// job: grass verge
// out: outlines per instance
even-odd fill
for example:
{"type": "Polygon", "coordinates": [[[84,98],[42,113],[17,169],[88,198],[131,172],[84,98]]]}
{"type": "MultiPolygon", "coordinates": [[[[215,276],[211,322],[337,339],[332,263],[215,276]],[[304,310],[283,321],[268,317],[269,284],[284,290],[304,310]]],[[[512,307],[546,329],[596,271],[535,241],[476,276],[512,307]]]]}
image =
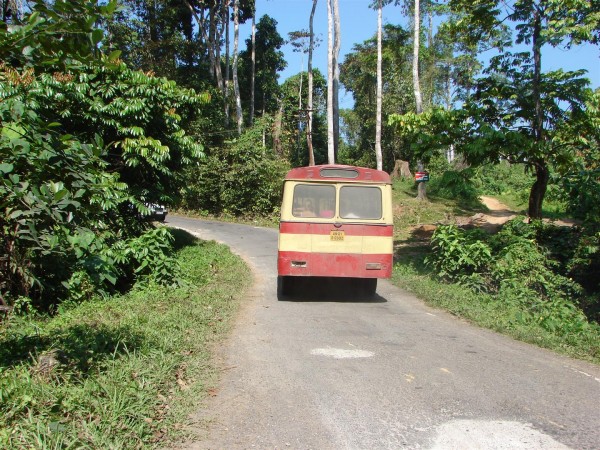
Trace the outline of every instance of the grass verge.
{"type": "Polygon", "coordinates": [[[52,318],[33,317],[14,319],[0,327],[0,448],[12,449],[31,448],[92,448],[137,449],[157,447],[182,436],[187,416],[217,380],[218,372],[211,359],[212,352],[229,330],[241,294],[252,282],[243,262],[224,246],[211,242],[196,241],[183,231],[173,231],[180,247],[177,254],[184,279],[183,287],[173,289],[154,286],[137,289],[123,296],[95,300],[65,308],[52,318]]]}
{"type": "Polygon", "coordinates": [[[430,306],[445,310],[474,324],[510,336],[515,339],[555,351],[576,358],[600,365],[600,335],[596,328],[583,333],[553,333],[535,324],[524,322],[520,319],[522,311],[509,299],[474,292],[468,288],[457,284],[451,284],[438,281],[425,266],[423,261],[428,250],[425,246],[413,251],[399,256],[393,270],[392,282],[397,286],[408,291],[413,292],[430,306]]]}

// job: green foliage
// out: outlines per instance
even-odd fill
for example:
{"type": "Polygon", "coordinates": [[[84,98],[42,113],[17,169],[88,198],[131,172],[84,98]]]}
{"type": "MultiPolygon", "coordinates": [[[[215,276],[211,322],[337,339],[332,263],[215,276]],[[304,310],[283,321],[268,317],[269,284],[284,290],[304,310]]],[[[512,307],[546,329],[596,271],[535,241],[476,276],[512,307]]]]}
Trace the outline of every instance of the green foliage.
{"type": "MultiPolygon", "coordinates": [[[[569,333],[586,333],[594,326],[589,323],[595,319],[593,312],[595,307],[590,300],[598,291],[597,287],[586,296],[583,285],[578,282],[583,277],[572,278],[574,263],[577,259],[572,250],[566,253],[578,236],[572,234],[577,232],[567,231],[539,222],[527,225],[521,217],[508,222],[497,235],[489,236],[479,231],[466,231],[452,225],[438,227],[432,236],[431,243],[433,252],[427,257],[426,262],[441,277],[466,286],[477,292],[494,294],[503,301],[514,302],[520,312],[516,319],[525,323],[534,323],[551,332],[565,335],[569,333]],[[584,313],[585,309],[588,313],[588,318],[584,313]]],[[[596,259],[598,250],[587,247],[596,259]]]]}
{"type": "Polygon", "coordinates": [[[434,268],[439,275],[452,281],[460,281],[462,277],[468,277],[475,273],[488,273],[491,260],[491,250],[488,245],[478,239],[480,233],[476,231],[470,232],[466,232],[453,225],[442,225],[437,228],[432,237],[431,244],[433,252],[426,260],[427,264],[434,268]]]}
{"type": "Polygon", "coordinates": [[[479,194],[471,178],[471,174],[469,170],[450,170],[443,172],[442,176],[433,178],[429,184],[428,194],[436,195],[442,198],[447,198],[460,200],[470,205],[477,205],[479,202],[478,198],[479,194]]]}
{"type": "MultiPolygon", "coordinates": [[[[74,1],[57,0],[50,3],[43,0],[35,0],[27,3],[32,13],[10,25],[0,22],[0,60],[13,67],[32,67],[38,72],[45,71],[64,70],[81,63],[91,63],[97,59],[98,45],[103,37],[103,31],[97,28],[97,23],[104,18],[109,17],[117,8],[117,0],[111,0],[102,5],[92,2],[78,0],[74,1]]],[[[118,53],[111,55],[111,58],[116,58],[118,53]]]]}
{"type": "Polygon", "coordinates": [[[512,195],[526,201],[531,183],[531,178],[525,174],[525,166],[521,164],[512,164],[505,160],[503,160],[496,164],[487,164],[476,168],[473,180],[478,190],[484,195],[512,195]]]}
{"type": "Polygon", "coordinates": [[[194,91],[180,88],[173,82],[128,69],[124,64],[111,64],[103,66],[82,67],[80,71],[61,74],[43,74],[34,77],[26,72],[19,77],[21,81],[15,80],[19,73],[11,72],[6,74],[6,83],[0,91],[0,99],[20,101],[25,109],[35,109],[36,113],[48,123],[53,123],[56,129],[84,140],[92,140],[97,134],[109,147],[109,152],[102,155],[109,165],[107,171],[119,173],[121,181],[126,183],[137,198],[147,201],[163,201],[168,203],[181,180],[178,175],[181,167],[202,156],[202,146],[186,134],[182,126],[195,116],[194,109],[209,100],[207,96],[198,95],[194,91]]]}
{"type": "MultiPolygon", "coordinates": [[[[279,72],[285,69],[287,65],[281,47],[286,43],[277,30],[277,21],[267,15],[263,15],[256,24],[255,45],[255,73],[255,102],[254,107],[256,112],[272,114],[277,111],[280,88],[278,82],[279,72]]],[[[249,106],[251,94],[250,90],[252,73],[252,39],[246,39],[246,50],[240,52],[239,56],[241,64],[240,79],[241,95],[242,103],[249,106]]]]}
{"type": "Polygon", "coordinates": [[[509,13],[496,1],[472,1],[454,0],[449,3],[450,21],[445,27],[456,42],[466,49],[475,49],[482,41],[498,48],[498,55],[489,59],[489,63],[481,75],[471,83],[462,108],[452,111],[439,108],[431,110],[420,116],[409,113],[390,117],[390,123],[396,125],[400,134],[411,142],[415,153],[425,160],[435,150],[453,144],[470,164],[495,163],[501,158],[526,165],[535,176],[529,195],[529,216],[541,219],[543,202],[551,172],[556,173],[559,178],[570,172],[577,153],[586,151],[585,134],[576,132],[572,122],[578,123],[594,113],[588,103],[591,92],[584,71],[565,72],[561,70],[542,73],[541,62],[544,45],[559,46],[587,40],[597,43],[598,26],[590,19],[599,13],[598,6],[583,2],[572,8],[565,8],[561,2],[549,2],[536,5],[526,2],[513,2],[509,13]],[[529,51],[514,53],[506,50],[516,44],[529,45],[529,51]]]}
{"type": "Polygon", "coordinates": [[[558,182],[562,188],[562,198],[567,204],[569,212],[589,223],[600,224],[600,166],[598,162],[600,158],[600,89],[596,89],[586,102],[586,114],[573,113],[571,118],[557,134],[556,141],[570,149],[574,155],[573,163],[565,167],[563,171],[565,175],[558,182]]]}
{"type": "MultiPolygon", "coordinates": [[[[340,66],[340,80],[347,92],[351,92],[354,100],[354,110],[342,113],[344,138],[345,144],[340,156],[345,163],[375,167],[374,150],[376,95],[377,40],[375,36],[362,43],[355,45],[340,66]]],[[[411,34],[400,26],[386,25],[382,31],[383,87],[383,96],[382,113],[384,117],[394,113],[404,113],[414,109],[414,99],[411,87],[412,69],[409,56],[412,52],[409,42],[411,34]]],[[[391,171],[394,166],[395,159],[413,160],[408,141],[398,134],[395,128],[382,123],[382,146],[385,169],[391,171]]],[[[434,94],[425,88],[426,103],[434,94]]],[[[429,74],[430,65],[424,66],[425,72],[429,74]]],[[[423,54],[428,52],[422,48],[423,54]]]]}
{"type": "Polygon", "coordinates": [[[145,210],[143,202],[171,199],[180,184],[179,171],[201,155],[201,146],[185,134],[183,126],[193,115],[195,107],[207,101],[206,97],[178,87],[173,82],[130,70],[116,59],[116,53],[105,57],[95,48],[102,36],[101,32],[92,28],[96,21],[114,10],[115,2],[100,7],[84,2],[35,2],[35,10],[20,24],[0,29],[7,39],[0,41],[0,54],[6,58],[0,66],[0,236],[0,301],[10,304],[17,302],[51,310],[63,299],[81,300],[112,293],[148,279],[171,285],[176,282],[177,272],[170,256],[169,235],[140,222],[137,213],[145,210]],[[29,303],[19,300],[30,297],[29,303]]]}
{"type": "Polygon", "coordinates": [[[54,317],[22,317],[0,324],[0,447],[6,449],[35,448],[117,448],[122,449],[168,447],[182,434],[182,425],[188,423],[189,415],[215,384],[216,368],[207,349],[216,348],[229,329],[240,295],[250,285],[249,272],[241,260],[220,244],[195,241],[182,232],[175,232],[180,246],[183,240],[189,243],[175,256],[183,269],[185,283],[180,287],[159,287],[151,283],[125,295],[62,306],[54,317]]]}
{"type": "Polygon", "coordinates": [[[264,128],[268,126],[268,121],[263,119],[252,128],[246,130],[238,140],[231,142],[223,149],[215,149],[197,167],[189,168],[188,179],[193,180],[184,192],[183,208],[207,212],[213,214],[228,214],[237,216],[252,215],[270,215],[279,209],[282,181],[289,167],[288,163],[261,145],[264,128]]]}
{"type": "MultiPolygon", "coordinates": [[[[308,73],[302,72],[287,79],[281,86],[281,116],[277,115],[277,120],[281,122],[278,141],[275,146],[279,146],[281,154],[285,155],[293,167],[307,166],[309,162],[307,137],[308,115],[306,111],[308,100],[307,83],[308,73]],[[301,82],[303,87],[302,92],[302,107],[299,111],[299,97],[301,82]]],[[[327,160],[326,94],[326,80],[318,69],[313,69],[313,120],[312,139],[315,164],[325,164],[327,160]]]]}

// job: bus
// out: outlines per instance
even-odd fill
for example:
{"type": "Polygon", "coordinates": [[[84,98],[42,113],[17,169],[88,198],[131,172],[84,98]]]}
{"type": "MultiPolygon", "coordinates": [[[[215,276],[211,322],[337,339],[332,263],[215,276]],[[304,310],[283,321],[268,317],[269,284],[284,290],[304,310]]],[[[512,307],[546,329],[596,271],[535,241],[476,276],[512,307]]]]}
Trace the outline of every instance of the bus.
{"type": "Polygon", "coordinates": [[[368,168],[344,165],[321,165],[295,168],[289,171],[284,179],[278,242],[278,295],[289,295],[303,277],[328,277],[347,278],[362,294],[371,295],[375,293],[378,279],[391,277],[393,262],[393,229],[392,188],[390,176],[386,172],[368,168]]]}

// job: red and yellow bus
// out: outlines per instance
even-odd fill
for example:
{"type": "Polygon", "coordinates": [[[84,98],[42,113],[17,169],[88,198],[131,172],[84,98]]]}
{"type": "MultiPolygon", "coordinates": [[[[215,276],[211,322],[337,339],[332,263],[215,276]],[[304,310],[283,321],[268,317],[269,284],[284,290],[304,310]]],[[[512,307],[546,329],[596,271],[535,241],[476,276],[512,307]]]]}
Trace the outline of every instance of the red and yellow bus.
{"type": "Polygon", "coordinates": [[[385,172],[369,168],[341,165],[322,165],[296,168],[289,171],[284,181],[278,247],[278,293],[284,295],[288,294],[298,277],[341,277],[353,279],[363,293],[370,294],[375,292],[378,278],[387,278],[391,276],[393,261],[393,230],[392,189],[390,176],[385,172]]]}

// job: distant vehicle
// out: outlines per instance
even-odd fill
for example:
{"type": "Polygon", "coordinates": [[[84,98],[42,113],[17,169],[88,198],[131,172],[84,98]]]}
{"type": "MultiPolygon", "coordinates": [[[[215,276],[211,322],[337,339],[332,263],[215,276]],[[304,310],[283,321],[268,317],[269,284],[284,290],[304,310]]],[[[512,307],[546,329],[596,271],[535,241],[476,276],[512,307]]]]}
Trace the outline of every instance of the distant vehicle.
{"type": "Polygon", "coordinates": [[[278,244],[278,292],[282,295],[289,293],[295,283],[303,277],[348,277],[361,292],[370,295],[376,291],[377,279],[391,277],[393,262],[393,219],[391,178],[386,172],[368,168],[342,165],[324,165],[298,168],[289,171],[284,181],[278,244]]]}
{"type": "Polygon", "coordinates": [[[148,207],[149,211],[148,215],[146,217],[150,219],[159,221],[164,222],[166,218],[168,211],[168,207],[161,205],[152,203],[150,204],[146,204],[146,207],[148,207]]]}

